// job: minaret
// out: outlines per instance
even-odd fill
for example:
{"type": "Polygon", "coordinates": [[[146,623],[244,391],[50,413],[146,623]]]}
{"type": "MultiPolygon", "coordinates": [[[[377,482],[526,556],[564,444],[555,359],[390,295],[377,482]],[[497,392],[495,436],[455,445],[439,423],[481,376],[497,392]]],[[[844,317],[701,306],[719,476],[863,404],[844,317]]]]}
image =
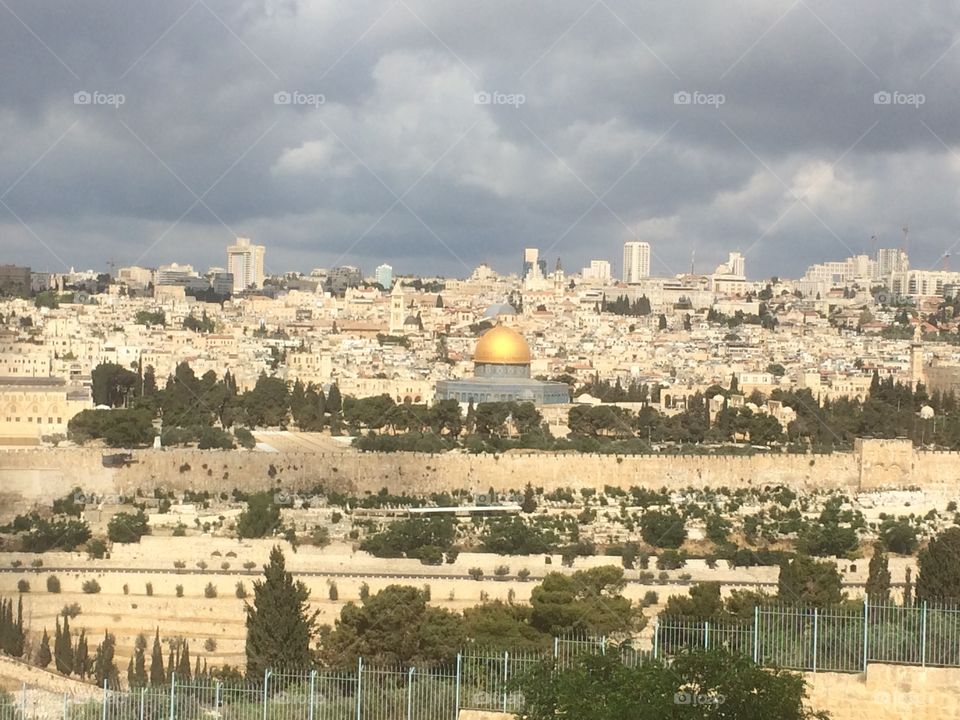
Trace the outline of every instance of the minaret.
{"type": "Polygon", "coordinates": [[[923,382],[926,386],[926,381],[923,360],[922,334],[919,322],[915,328],[914,339],[910,347],[910,353],[909,370],[911,387],[915,389],[918,382],[923,382]]]}
{"type": "Polygon", "coordinates": [[[391,305],[390,312],[389,329],[391,334],[402,333],[404,327],[405,313],[403,293],[400,280],[397,280],[393,287],[390,298],[391,305]]]}

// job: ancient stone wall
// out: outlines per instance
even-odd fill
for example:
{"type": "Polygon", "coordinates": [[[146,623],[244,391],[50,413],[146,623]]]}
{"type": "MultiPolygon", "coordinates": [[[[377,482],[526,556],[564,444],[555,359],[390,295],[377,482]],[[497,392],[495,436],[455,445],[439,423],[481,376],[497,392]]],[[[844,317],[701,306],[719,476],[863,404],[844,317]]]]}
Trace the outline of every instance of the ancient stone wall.
{"type": "Polygon", "coordinates": [[[684,456],[624,456],[511,452],[500,455],[394,453],[384,454],[345,451],[332,453],[171,450],[133,451],[133,463],[123,468],[103,468],[102,451],[89,448],[0,451],[0,500],[57,498],[76,485],[89,492],[116,493],[150,492],[157,487],[173,490],[260,490],[270,487],[305,493],[315,486],[357,493],[376,492],[385,487],[392,493],[464,490],[481,494],[492,488],[499,492],[520,491],[528,482],[545,489],[615,486],[661,488],[785,485],[798,490],[817,488],[875,489],[882,487],[914,487],[954,494],[960,487],[960,453],[918,453],[905,441],[860,440],[855,452],[826,455],[684,456]]]}

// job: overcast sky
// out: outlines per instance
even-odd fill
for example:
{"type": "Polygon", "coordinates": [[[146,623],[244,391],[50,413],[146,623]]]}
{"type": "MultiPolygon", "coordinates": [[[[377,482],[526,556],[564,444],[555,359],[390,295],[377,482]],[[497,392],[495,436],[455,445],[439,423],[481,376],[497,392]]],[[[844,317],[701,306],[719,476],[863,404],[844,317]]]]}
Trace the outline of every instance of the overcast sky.
{"type": "Polygon", "coordinates": [[[687,271],[694,251],[697,271],[710,271],[732,249],[746,253],[749,277],[799,276],[807,264],[901,245],[906,224],[913,267],[942,267],[944,253],[960,253],[960,71],[960,4],[946,0],[708,0],[569,0],[460,2],[455,0],[116,0],[0,0],[0,260],[51,270],[188,262],[200,270],[225,263],[225,246],[238,234],[265,245],[268,273],[354,263],[368,273],[385,261],[399,273],[463,276],[483,261],[505,272],[519,269],[523,246],[537,246],[548,260],[575,271],[594,258],[610,259],[619,274],[623,241],[642,239],[653,245],[655,275],[687,271]]]}

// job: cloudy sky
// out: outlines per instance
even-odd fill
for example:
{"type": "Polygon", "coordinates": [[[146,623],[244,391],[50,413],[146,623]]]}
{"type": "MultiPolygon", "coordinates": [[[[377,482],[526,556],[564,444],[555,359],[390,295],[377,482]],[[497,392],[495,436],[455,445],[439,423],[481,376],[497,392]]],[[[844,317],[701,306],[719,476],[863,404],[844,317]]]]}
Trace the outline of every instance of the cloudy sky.
{"type": "Polygon", "coordinates": [[[960,255],[960,87],[960,6],[948,0],[641,0],[568,0],[460,2],[456,0],[0,0],[0,260],[51,270],[190,262],[200,269],[225,263],[224,246],[239,234],[266,245],[268,272],[356,264],[369,273],[382,261],[405,273],[463,276],[482,261],[515,272],[524,246],[537,246],[548,260],[576,270],[593,258],[610,259],[619,273],[622,242],[634,238],[651,242],[657,275],[686,271],[694,250],[697,270],[711,270],[731,249],[745,252],[750,277],[798,276],[809,263],[902,244],[905,224],[914,267],[941,267],[948,252],[960,255]]]}

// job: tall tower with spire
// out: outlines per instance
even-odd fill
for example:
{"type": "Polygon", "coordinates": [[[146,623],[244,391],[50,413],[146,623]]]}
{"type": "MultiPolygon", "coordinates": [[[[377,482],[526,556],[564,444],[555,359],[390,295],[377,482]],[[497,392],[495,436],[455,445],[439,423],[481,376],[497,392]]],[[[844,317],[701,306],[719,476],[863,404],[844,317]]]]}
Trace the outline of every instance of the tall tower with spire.
{"type": "Polygon", "coordinates": [[[404,326],[405,315],[404,298],[400,280],[398,279],[394,284],[390,297],[390,310],[389,329],[391,334],[402,333],[404,326]]]}

